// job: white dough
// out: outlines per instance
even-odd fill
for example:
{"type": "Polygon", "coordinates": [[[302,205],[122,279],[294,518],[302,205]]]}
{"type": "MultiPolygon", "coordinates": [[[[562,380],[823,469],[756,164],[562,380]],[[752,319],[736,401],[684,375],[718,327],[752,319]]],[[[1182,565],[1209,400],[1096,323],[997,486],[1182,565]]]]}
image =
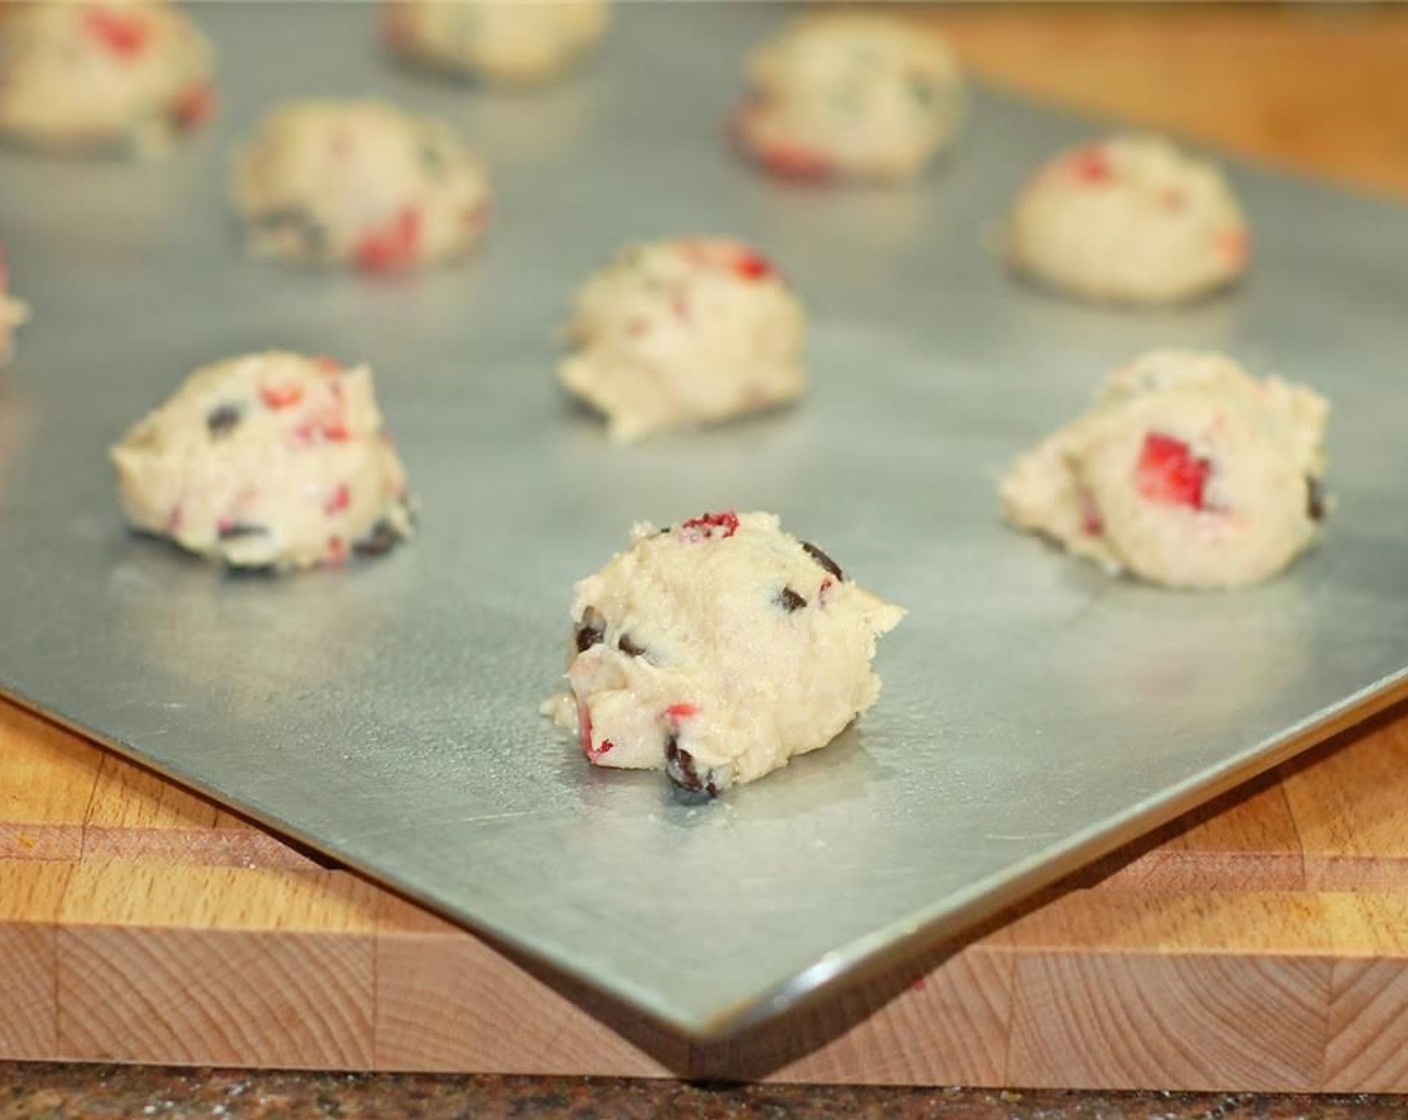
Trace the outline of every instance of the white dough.
{"type": "Polygon", "coordinates": [[[953,53],[937,34],[895,16],[858,12],[839,12],[807,17],[749,55],[749,95],[733,121],[738,141],[762,165],[781,175],[814,178],[835,176],[900,181],[916,177],[936,154],[950,144],[963,118],[964,96],[959,68],[953,53]]]}
{"type": "Polygon", "coordinates": [[[135,425],[112,450],[124,513],[135,528],[168,538],[189,551],[238,567],[301,568],[342,564],[351,549],[368,554],[382,552],[410,533],[410,507],[404,471],[385,431],[374,397],[371,371],[367,366],[345,367],[333,360],[273,351],[226,359],[196,370],[162,406],[135,425]]]}
{"type": "Polygon", "coordinates": [[[383,38],[393,52],[432,68],[499,81],[528,83],[541,81],[563,71],[596,44],[606,27],[609,11],[604,0],[383,0],[383,38]]]}
{"type": "Polygon", "coordinates": [[[58,151],[125,151],[147,156],[165,153],[179,134],[203,122],[213,106],[211,79],[213,55],[207,40],[175,5],[153,0],[50,0],[17,5],[0,22],[0,133],[10,140],[58,151]]]}
{"type": "Polygon", "coordinates": [[[576,586],[573,609],[574,651],[567,674],[572,693],[543,707],[578,734],[583,753],[597,766],[664,769],[681,787],[711,793],[767,775],[795,755],[822,748],[879,697],[880,681],[870,669],[877,637],[893,628],[906,613],[846,579],[829,557],[780,530],[777,517],[767,513],[709,514],[660,531],[645,523],[634,528],[632,546],[576,586]]]}
{"type": "Polygon", "coordinates": [[[766,260],[744,244],[724,238],[689,238],[641,244],[625,249],[577,292],[566,333],[572,350],[559,369],[564,386],[608,416],[612,438],[628,441],[669,430],[725,419],[796,398],[804,389],[803,342],[804,315],[800,303],[766,260]]]}
{"type": "Polygon", "coordinates": [[[236,205],[247,222],[253,251],[296,261],[347,265],[374,272],[415,268],[466,253],[479,239],[489,214],[489,186],[483,168],[448,125],[375,101],[298,101],[277,108],[265,118],[236,160],[234,190],[236,205]]]}
{"type": "Polygon", "coordinates": [[[1214,353],[1163,350],[1146,353],[1113,373],[1091,412],[1063,428],[1018,460],[1000,487],[1005,516],[1016,526],[1049,535],[1075,554],[1169,587],[1200,588],[1234,587],[1260,582],[1279,572],[1316,539],[1329,503],[1320,486],[1325,467],[1323,443],[1329,405],[1313,391],[1275,378],[1255,379],[1229,358],[1214,353]]]}
{"type": "Polygon", "coordinates": [[[1120,303],[1153,305],[1181,302],[1229,284],[1245,272],[1250,256],[1248,231],[1236,198],[1219,169],[1210,162],[1185,154],[1165,138],[1149,135],[1120,135],[1061,154],[1043,166],[1021,192],[1014,208],[1007,237],[1008,256],[1013,267],[1052,288],[1082,298],[1120,303]]]}
{"type": "Polygon", "coordinates": [[[13,337],[15,329],[29,319],[29,308],[27,304],[8,293],[8,272],[6,268],[3,253],[0,251],[0,363],[7,361],[13,352],[13,337]]]}

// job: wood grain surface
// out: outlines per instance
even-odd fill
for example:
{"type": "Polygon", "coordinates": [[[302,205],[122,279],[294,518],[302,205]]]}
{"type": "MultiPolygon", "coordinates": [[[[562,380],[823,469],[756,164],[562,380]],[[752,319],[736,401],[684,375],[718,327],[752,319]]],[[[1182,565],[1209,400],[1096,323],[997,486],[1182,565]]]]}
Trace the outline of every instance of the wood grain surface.
{"type": "MultiPolygon", "coordinates": [[[[329,867],[209,803],[21,710],[0,701],[0,1057],[334,1068],[761,1078],[784,1081],[1217,1089],[1405,1091],[1408,1074],[1408,707],[1398,707],[1186,818],[992,925],[980,936],[843,991],[826,1004],[720,1045],[692,1046],[566,980],[448,924],[346,871],[329,867]]],[[[1162,126],[1376,192],[1408,194],[1408,11],[1364,7],[1154,8],[974,7],[926,13],[949,33],[974,72],[1059,102],[1162,126]]]]}

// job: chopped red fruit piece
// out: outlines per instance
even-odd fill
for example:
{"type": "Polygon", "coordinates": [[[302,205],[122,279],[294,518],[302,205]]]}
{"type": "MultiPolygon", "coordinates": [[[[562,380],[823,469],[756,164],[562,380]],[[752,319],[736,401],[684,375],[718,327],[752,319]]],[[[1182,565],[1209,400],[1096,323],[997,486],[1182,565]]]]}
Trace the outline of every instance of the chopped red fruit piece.
{"type": "Polygon", "coordinates": [[[350,505],[350,488],[344,484],[339,486],[325,502],[323,507],[326,514],[332,516],[347,509],[350,505]]]}
{"type": "Polygon", "coordinates": [[[172,114],[178,125],[183,128],[193,128],[204,122],[212,115],[215,105],[215,92],[210,84],[202,82],[191,86],[178,97],[173,106],[172,114]]]}
{"type": "Polygon", "coordinates": [[[419,211],[413,207],[405,207],[389,225],[366,236],[356,250],[356,262],[359,268],[373,272],[383,272],[406,267],[415,263],[420,235],[421,220],[419,211]]]}
{"type": "Polygon", "coordinates": [[[462,221],[465,227],[471,229],[477,229],[486,225],[491,213],[491,207],[488,202],[484,201],[466,209],[462,215],[462,221]]]}
{"type": "Polygon", "coordinates": [[[1219,253],[1230,261],[1239,265],[1245,263],[1250,257],[1250,240],[1245,230],[1236,229],[1226,231],[1219,235],[1217,242],[1217,249],[1219,253]]]}
{"type": "Polygon", "coordinates": [[[925,989],[926,985],[926,977],[919,977],[911,982],[908,986],[910,991],[919,991],[925,989]]]}
{"type": "Polygon", "coordinates": [[[697,714],[699,710],[697,706],[691,703],[680,703],[669,706],[666,712],[667,716],[673,720],[677,720],[691,717],[697,714]]]}
{"type": "Polygon", "coordinates": [[[303,387],[296,385],[265,385],[260,388],[260,396],[265,405],[273,410],[279,410],[296,405],[303,399],[303,387]]]}
{"type": "Polygon", "coordinates": [[[816,181],[828,178],[833,174],[833,166],[827,157],[814,151],[796,146],[779,144],[765,147],[759,150],[758,155],[764,165],[777,174],[787,178],[806,181],[816,181]]]}
{"type": "Polygon", "coordinates": [[[732,264],[733,271],[745,279],[762,279],[773,275],[773,269],[769,261],[759,254],[745,249],[738,256],[732,264]]]}
{"type": "Polygon", "coordinates": [[[715,529],[722,529],[721,540],[733,535],[738,530],[739,524],[736,514],[730,511],[722,513],[710,513],[685,521],[681,527],[687,539],[693,542],[713,538],[715,529]]]}
{"type": "Polygon", "coordinates": [[[343,368],[342,363],[333,357],[323,355],[312,358],[315,367],[319,372],[327,374],[336,374],[341,372],[343,368]]]}
{"type": "Polygon", "coordinates": [[[310,419],[298,425],[294,430],[295,437],[302,443],[311,443],[318,439],[333,442],[344,442],[351,438],[349,431],[341,419],[320,418],[310,419]]]}
{"type": "Polygon", "coordinates": [[[578,705],[579,725],[579,738],[581,750],[590,762],[595,763],[603,756],[614,749],[614,744],[609,740],[602,740],[599,746],[593,744],[592,739],[593,735],[592,722],[589,710],[585,704],[579,701],[578,705]]]}
{"type": "Polygon", "coordinates": [[[345,563],[347,558],[347,547],[342,537],[334,535],[328,538],[327,547],[327,564],[334,566],[339,566],[345,563]]]}
{"type": "Polygon", "coordinates": [[[748,247],[727,242],[696,240],[683,243],[685,251],[695,262],[707,267],[725,268],[744,279],[762,279],[773,275],[774,270],[770,262],[760,254],[748,247]]]}
{"type": "Polygon", "coordinates": [[[1085,183],[1103,183],[1113,178],[1113,168],[1104,150],[1098,146],[1091,146],[1080,150],[1068,157],[1067,166],[1075,177],[1085,183]]]}
{"type": "Polygon", "coordinates": [[[146,46],[148,37],[148,28],[140,18],[102,6],[91,6],[84,10],[84,23],[87,31],[97,39],[107,51],[117,56],[131,58],[142,53],[146,46]]]}
{"type": "Polygon", "coordinates": [[[827,604],[830,592],[834,585],[834,581],[829,578],[825,578],[819,587],[817,601],[819,606],[824,608],[827,604]]]}
{"type": "Polygon", "coordinates": [[[405,44],[409,38],[412,30],[408,18],[409,14],[408,5],[398,2],[393,2],[382,5],[379,32],[384,42],[392,46],[400,46],[405,44]]]}
{"type": "Polygon", "coordinates": [[[1099,536],[1103,534],[1103,521],[1100,512],[1093,499],[1088,493],[1082,492],[1080,497],[1081,528],[1083,533],[1090,536],[1099,536]]]}
{"type": "Polygon", "coordinates": [[[1196,457],[1185,442],[1153,431],[1145,438],[1137,468],[1136,486],[1141,496],[1153,502],[1183,506],[1198,510],[1204,509],[1204,491],[1213,468],[1209,459],[1196,457]]]}

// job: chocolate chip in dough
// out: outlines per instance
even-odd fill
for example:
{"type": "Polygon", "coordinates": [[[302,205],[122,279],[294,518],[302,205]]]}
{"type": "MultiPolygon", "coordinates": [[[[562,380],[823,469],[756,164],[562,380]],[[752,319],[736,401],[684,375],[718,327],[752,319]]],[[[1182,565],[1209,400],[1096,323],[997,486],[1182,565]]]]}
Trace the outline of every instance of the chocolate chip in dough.
{"type": "Polygon", "coordinates": [[[813,560],[837,579],[844,581],[845,577],[841,568],[828,555],[815,545],[804,541],[801,546],[813,560]]]}

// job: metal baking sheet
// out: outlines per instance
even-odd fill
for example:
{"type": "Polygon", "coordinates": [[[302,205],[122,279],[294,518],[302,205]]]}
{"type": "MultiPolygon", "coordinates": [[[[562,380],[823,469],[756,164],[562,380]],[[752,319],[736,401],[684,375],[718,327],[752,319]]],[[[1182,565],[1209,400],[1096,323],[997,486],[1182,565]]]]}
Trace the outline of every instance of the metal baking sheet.
{"type": "Polygon", "coordinates": [[[0,229],[17,289],[36,309],[0,389],[0,689],[700,1038],[763,1019],[863,964],[957,933],[987,912],[1297,748],[1404,679],[1408,658],[1408,448],[1403,336],[1408,211],[1240,166],[1233,169],[1258,234],[1256,273],[1243,290],[1180,312],[1128,314],[1064,304],[1014,283],[989,258],[990,229],[1034,160],[1097,129],[1000,95],[979,93],[957,158],[911,190],[805,190],[770,183],[731,157],[720,136],[744,49],[783,15],[755,6],[620,5],[603,57],[578,77],[540,92],[491,92],[414,78],[377,57],[368,5],[198,5],[220,49],[224,106],[213,128],[164,164],[82,163],[0,154],[0,229]],[[536,711],[561,675],[570,586],[624,544],[629,525],[727,507],[768,509],[911,613],[878,656],[886,690],[877,708],[829,749],[708,805],[681,800],[660,775],[594,771],[536,711]],[[1108,367],[1152,345],[1215,347],[1319,388],[1334,400],[1331,483],[1340,500],[1324,545],[1283,578],[1238,594],[1167,593],[1115,580],[999,523],[994,483],[1016,452],[1081,409],[1108,367]],[[284,580],[233,578],[122,528],[105,448],[199,362],[274,344],[369,361],[424,510],[418,538],[382,561],[284,580]],[[800,407],[710,431],[617,448],[554,384],[555,337],[569,291],[623,241],[687,231],[730,231],[758,241],[793,279],[809,307],[812,390],[800,407]],[[298,271],[243,258],[226,200],[228,145],[281,97],[384,93],[457,122],[492,164],[499,199],[485,251],[463,267],[397,281],[298,271]]]}

